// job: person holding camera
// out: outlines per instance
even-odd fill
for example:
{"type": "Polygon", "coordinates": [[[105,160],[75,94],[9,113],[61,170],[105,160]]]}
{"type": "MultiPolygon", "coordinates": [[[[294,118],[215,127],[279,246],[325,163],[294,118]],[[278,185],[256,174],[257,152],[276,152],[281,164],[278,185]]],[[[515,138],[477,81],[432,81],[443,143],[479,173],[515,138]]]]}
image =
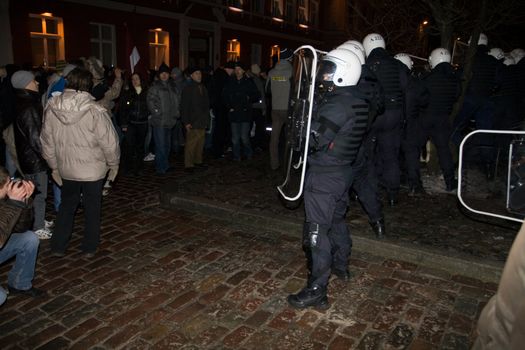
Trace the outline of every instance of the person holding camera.
{"type": "MultiPolygon", "coordinates": [[[[9,294],[18,294],[33,297],[39,297],[45,295],[45,292],[32,286],[32,282],[34,275],[35,266],[39,244],[39,238],[30,230],[33,220],[32,208],[29,200],[34,190],[34,185],[29,181],[20,180],[15,182],[9,176],[8,172],[5,168],[0,166],[0,211],[3,215],[0,215],[0,265],[15,256],[15,263],[8,275],[8,288],[9,294]]],[[[8,293],[0,286],[0,305],[4,304],[8,293]]]]}

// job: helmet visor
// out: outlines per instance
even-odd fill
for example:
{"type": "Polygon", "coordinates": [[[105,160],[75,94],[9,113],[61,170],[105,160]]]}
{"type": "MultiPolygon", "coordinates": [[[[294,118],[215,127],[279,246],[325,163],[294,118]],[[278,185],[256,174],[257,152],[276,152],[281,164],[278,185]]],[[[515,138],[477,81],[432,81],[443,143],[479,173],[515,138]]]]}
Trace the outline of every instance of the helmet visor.
{"type": "Polygon", "coordinates": [[[320,64],[317,72],[316,81],[321,82],[329,81],[332,82],[333,80],[334,75],[336,71],[337,67],[336,63],[326,60],[322,60],[320,64]]]}

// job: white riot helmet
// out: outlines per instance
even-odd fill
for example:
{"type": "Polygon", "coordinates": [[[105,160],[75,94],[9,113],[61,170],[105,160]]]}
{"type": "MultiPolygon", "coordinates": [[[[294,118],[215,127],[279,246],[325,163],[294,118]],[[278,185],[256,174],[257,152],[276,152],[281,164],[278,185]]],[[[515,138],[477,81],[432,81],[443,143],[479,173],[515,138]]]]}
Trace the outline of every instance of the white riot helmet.
{"type": "Polygon", "coordinates": [[[524,56],[525,58],[525,50],[521,49],[522,48],[519,48],[512,50],[510,54],[515,61],[516,65],[524,56]]]}
{"type": "Polygon", "coordinates": [[[386,47],[384,38],[379,34],[375,33],[371,33],[366,36],[363,40],[363,48],[364,46],[366,56],[369,56],[372,50],[376,48],[382,48],[384,49],[386,47]]]}
{"type": "Polygon", "coordinates": [[[451,57],[450,53],[447,49],[443,48],[435,48],[431,53],[429,57],[429,62],[428,60],[431,69],[433,69],[439,64],[443,62],[451,63],[451,57]]]}
{"type": "Polygon", "coordinates": [[[317,74],[317,81],[324,82],[333,82],[334,85],[339,87],[352,86],[356,85],[359,80],[361,73],[361,65],[359,59],[356,54],[346,49],[336,48],[325,55],[320,64],[317,74]]]}
{"type": "Polygon", "coordinates": [[[514,65],[516,63],[514,58],[511,56],[505,56],[503,62],[503,64],[507,66],[514,65]]]}
{"type": "Polygon", "coordinates": [[[347,44],[345,43],[352,44],[353,44],[359,47],[361,51],[362,51],[364,55],[365,53],[365,49],[362,43],[357,40],[349,40],[344,43],[347,44]]]}
{"type": "MultiPolygon", "coordinates": [[[[480,33],[477,46],[482,45],[488,45],[488,38],[484,33],[480,33]]],[[[472,44],[471,43],[471,39],[473,38],[470,38],[468,42],[468,45],[472,44]]]]}
{"type": "Polygon", "coordinates": [[[500,48],[493,48],[489,50],[488,54],[492,56],[498,60],[498,61],[506,57],[502,49],[500,48]]]}
{"type": "Polygon", "coordinates": [[[338,49],[345,49],[350,51],[354,53],[358,58],[361,64],[361,65],[365,64],[365,59],[364,50],[362,50],[359,46],[352,42],[351,41],[347,41],[339,46],[338,49]]]}
{"type": "Polygon", "coordinates": [[[408,54],[404,53],[398,53],[393,57],[403,63],[409,70],[412,70],[413,66],[413,62],[411,58],[408,54]]]}

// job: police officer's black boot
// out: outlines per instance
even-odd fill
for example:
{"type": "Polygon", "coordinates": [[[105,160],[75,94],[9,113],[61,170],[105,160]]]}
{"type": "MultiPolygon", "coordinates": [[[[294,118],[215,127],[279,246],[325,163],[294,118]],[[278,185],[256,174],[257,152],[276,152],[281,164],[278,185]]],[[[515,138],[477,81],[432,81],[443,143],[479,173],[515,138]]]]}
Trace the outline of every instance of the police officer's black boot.
{"type": "Polygon", "coordinates": [[[287,299],[288,303],[293,307],[300,309],[303,309],[309,307],[313,307],[321,309],[327,309],[329,306],[327,297],[326,292],[326,288],[318,285],[308,285],[299,292],[300,293],[294,294],[290,294],[287,299]]]}
{"type": "Polygon", "coordinates": [[[340,280],[345,283],[349,281],[351,277],[350,273],[348,269],[342,269],[332,268],[332,273],[340,280]]]}
{"type": "Polygon", "coordinates": [[[386,230],[383,217],[382,218],[378,220],[373,222],[370,222],[370,224],[375,234],[377,239],[382,239],[386,237],[386,230]]]}
{"type": "Polygon", "coordinates": [[[445,180],[446,186],[446,190],[447,192],[451,192],[457,189],[457,179],[453,178],[446,178],[445,180]]]}
{"type": "Polygon", "coordinates": [[[397,197],[397,193],[393,192],[389,192],[388,195],[388,203],[390,207],[394,207],[396,206],[398,202],[397,197]]]}

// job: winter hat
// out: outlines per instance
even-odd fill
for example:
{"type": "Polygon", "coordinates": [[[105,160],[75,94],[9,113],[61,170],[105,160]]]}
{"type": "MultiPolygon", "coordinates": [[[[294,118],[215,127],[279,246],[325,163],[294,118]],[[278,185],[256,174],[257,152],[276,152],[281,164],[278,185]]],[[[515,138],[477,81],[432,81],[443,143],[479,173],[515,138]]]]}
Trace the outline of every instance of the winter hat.
{"type": "Polygon", "coordinates": [[[171,71],[171,75],[176,75],[177,77],[181,75],[182,73],[182,72],[178,67],[174,67],[171,71]]]}
{"type": "Polygon", "coordinates": [[[34,80],[34,74],[29,71],[21,70],[16,72],[15,72],[11,78],[11,81],[13,88],[18,89],[25,89],[28,84],[34,80]]]}
{"type": "Polygon", "coordinates": [[[67,62],[63,60],[58,60],[57,62],[56,60],[55,68],[58,73],[61,73],[63,71],[67,64],[67,62]]]}
{"type": "Polygon", "coordinates": [[[251,69],[250,69],[252,73],[256,75],[260,74],[261,70],[261,69],[258,64],[257,65],[256,63],[251,65],[251,69]]]}
{"type": "Polygon", "coordinates": [[[190,75],[197,71],[201,71],[202,70],[198,67],[189,67],[187,71],[188,75],[190,75]]]}
{"type": "Polygon", "coordinates": [[[169,66],[164,63],[162,63],[159,68],[158,71],[159,74],[166,72],[166,73],[170,73],[170,69],[169,66]]]}
{"type": "Polygon", "coordinates": [[[72,64],[67,64],[63,70],[62,72],[62,76],[65,77],[73,70],[76,68],[77,68],[77,66],[72,64]]]}
{"type": "Polygon", "coordinates": [[[234,67],[238,67],[245,71],[246,71],[246,67],[243,63],[239,62],[235,62],[234,65],[234,67]]]}
{"type": "Polygon", "coordinates": [[[293,51],[291,49],[285,48],[284,49],[280,51],[280,56],[279,56],[281,60],[285,60],[290,59],[293,55],[293,51]]]}

